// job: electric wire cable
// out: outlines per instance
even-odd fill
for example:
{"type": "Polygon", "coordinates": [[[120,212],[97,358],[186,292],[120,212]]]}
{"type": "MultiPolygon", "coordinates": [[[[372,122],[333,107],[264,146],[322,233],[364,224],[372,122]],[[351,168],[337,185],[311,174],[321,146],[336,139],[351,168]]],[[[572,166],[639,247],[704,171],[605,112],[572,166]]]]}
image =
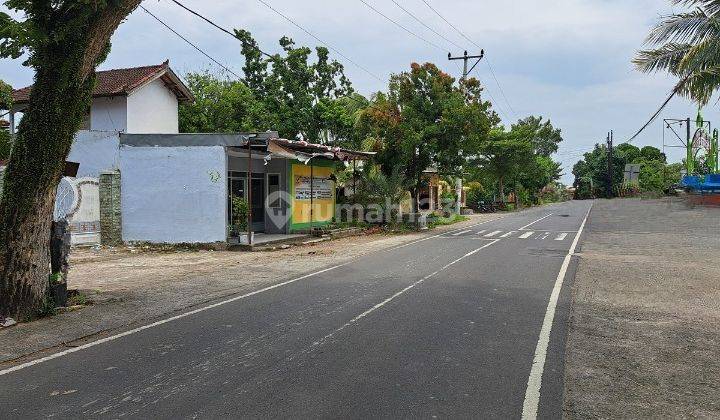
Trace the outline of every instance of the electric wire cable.
{"type": "MultiPolygon", "coordinates": [[[[177,0],[169,0],[174,3],[188,12],[205,21],[216,28],[223,32],[240,41],[245,45],[246,43],[239,39],[235,34],[219,25],[210,19],[192,9],[189,8],[177,0]]],[[[270,54],[265,52],[257,46],[252,46],[263,55],[270,58],[274,58],[274,56],[270,54]]]]}
{"type": "Polygon", "coordinates": [[[442,39],[456,47],[462,50],[464,48],[458,44],[450,39],[446,37],[431,27],[415,15],[400,4],[395,0],[391,0],[395,5],[412,18],[426,28],[442,39]]]}
{"type": "Polygon", "coordinates": [[[195,49],[216,64],[229,73],[235,76],[239,79],[242,79],[242,77],[226,66],[221,63],[216,59],[211,56],[195,44],[179,33],[158,17],[143,6],[141,4],[139,7],[145,12],[173,33],[195,49]]]}
{"type": "Polygon", "coordinates": [[[417,34],[399,23],[385,14],[380,11],[376,8],[364,0],[358,0],[376,13],[400,28],[409,34],[421,40],[431,46],[441,51],[446,52],[446,50],[436,44],[417,34]]]}
{"type": "Polygon", "coordinates": [[[278,10],[264,0],[257,0],[262,4],[275,13],[280,16],[305,33],[323,45],[324,45],[349,62],[358,68],[371,76],[381,82],[386,81],[366,68],[348,57],[335,47],[321,39],[289,17],[278,10]]]}
{"type": "MultiPolygon", "coordinates": [[[[469,37],[462,31],[448,20],[426,0],[422,0],[424,4],[440,18],[445,22],[466,40],[476,47],[479,48],[483,48],[474,41],[469,37]]],[[[496,76],[493,68],[490,62],[489,57],[485,57],[485,61],[487,65],[490,70],[492,76],[500,91],[503,98],[511,111],[517,119],[517,115],[504,92],[504,91],[496,76]]]]}

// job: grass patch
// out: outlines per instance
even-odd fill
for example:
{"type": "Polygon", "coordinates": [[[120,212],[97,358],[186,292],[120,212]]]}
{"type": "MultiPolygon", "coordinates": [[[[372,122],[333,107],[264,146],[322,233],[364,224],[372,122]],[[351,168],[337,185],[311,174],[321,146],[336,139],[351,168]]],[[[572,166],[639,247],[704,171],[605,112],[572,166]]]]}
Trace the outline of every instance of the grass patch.
{"type": "Polygon", "coordinates": [[[440,226],[452,225],[453,224],[469,220],[468,217],[456,214],[453,214],[448,217],[444,217],[440,216],[436,217],[428,218],[428,228],[434,228],[440,226]]]}

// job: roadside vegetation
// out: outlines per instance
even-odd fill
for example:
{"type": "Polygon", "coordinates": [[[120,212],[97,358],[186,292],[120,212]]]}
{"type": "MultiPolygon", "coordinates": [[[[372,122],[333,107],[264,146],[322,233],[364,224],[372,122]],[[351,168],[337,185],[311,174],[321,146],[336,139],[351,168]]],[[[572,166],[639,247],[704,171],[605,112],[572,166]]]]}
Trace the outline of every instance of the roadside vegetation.
{"type": "MultiPolygon", "coordinates": [[[[433,167],[452,191],[458,177],[471,184],[468,206],[480,211],[485,200],[502,210],[542,203],[562,196],[548,193],[559,188],[560,165],[551,159],[562,139],[561,131],[540,116],[531,116],[504,127],[478,79],[457,80],[432,63],[415,63],[390,77],[387,88],[366,97],[355,92],[342,64],[331,57],[327,48],[300,46],[287,36],[280,39],[281,54],[264,55],[250,32],[238,28],[234,34],[241,43],[244,63],[242,80],[234,80],[205,71],[184,76],[197,101],[180,107],[179,121],[182,132],[278,131],[281,137],[376,152],[375,160],[350,176],[361,177],[359,197],[382,207],[409,199],[411,213],[418,213],[420,194],[429,187],[425,171],[433,167]]],[[[76,7],[74,2],[61,1],[48,8],[35,0],[16,0],[4,2],[20,19],[0,12],[0,56],[15,59],[27,55],[26,64],[36,71],[34,89],[12,145],[7,134],[0,134],[0,158],[10,157],[0,203],[0,314],[26,320],[42,309],[50,288],[49,253],[47,239],[56,191],[73,138],[85,115],[95,81],[94,67],[103,62],[110,50],[109,39],[122,20],[139,5],[140,0],[106,0],[93,3],[93,7],[76,7]]],[[[459,219],[446,212],[434,224],[450,223],[459,219]]],[[[9,108],[8,87],[2,84],[3,108],[9,108]]],[[[445,191],[443,200],[453,202],[457,193],[445,191]]]]}
{"type": "MultiPolygon", "coordinates": [[[[644,194],[656,196],[671,193],[675,185],[680,181],[682,163],[668,164],[666,157],[659,149],[651,146],[646,146],[642,149],[630,144],[623,144],[614,148],[612,167],[613,167],[612,196],[632,196],[644,194]],[[627,164],[640,164],[639,183],[635,184],[629,184],[624,182],[624,171],[627,164]]],[[[607,189],[607,177],[608,159],[607,146],[598,144],[592,151],[585,154],[583,159],[573,167],[575,194],[576,199],[608,198],[607,189]]]]}

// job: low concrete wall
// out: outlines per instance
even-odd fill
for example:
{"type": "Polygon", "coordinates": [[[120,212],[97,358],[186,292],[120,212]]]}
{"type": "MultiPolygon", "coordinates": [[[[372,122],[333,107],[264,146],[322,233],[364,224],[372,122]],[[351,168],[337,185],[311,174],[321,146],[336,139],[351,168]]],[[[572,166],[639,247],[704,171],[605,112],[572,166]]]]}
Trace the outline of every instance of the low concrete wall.
{"type": "Polygon", "coordinates": [[[197,147],[143,147],[121,146],[120,151],[122,226],[123,241],[129,242],[178,243],[209,243],[226,241],[227,184],[225,147],[219,146],[197,147]]]}

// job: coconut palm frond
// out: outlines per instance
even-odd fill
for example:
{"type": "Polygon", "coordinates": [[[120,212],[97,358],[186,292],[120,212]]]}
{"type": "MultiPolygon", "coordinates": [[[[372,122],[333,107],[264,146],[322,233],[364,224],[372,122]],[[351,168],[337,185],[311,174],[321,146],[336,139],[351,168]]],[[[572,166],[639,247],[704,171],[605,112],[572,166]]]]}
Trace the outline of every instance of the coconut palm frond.
{"type": "Polygon", "coordinates": [[[720,65],[720,38],[716,38],[707,40],[693,46],[687,51],[678,66],[678,73],[685,74],[690,74],[720,65]]]}
{"type": "Polygon", "coordinates": [[[720,65],[715,67],[707,68],[703,70],[694,72],[682,80],[676,85],[675,90],[679,95],[686,97],[696,102],[702,106],[706,105],[710,100],[713,94],[720,85],[720,65]]]}
{"type": "Polygon", "coordinates": [[[720,0],[673,0],[674,4],[691,8],[699,8],[704,10],[708,15],[712,16],[717,15],[720,11],[720,0]]]}
{"type": "Polygon", "coordinates": [[[692,45],[688,44],[684,44],[668,43],[656,49],[639,51],[635,59],[633,59],[633,64],[641,71],[647,73],[658,71],[665,71],[678,76],[680,66],[686,54],[692,49],[692,45]]]}
{"type": "Polygon", "coordinates": [[[703,10],[698,9],[690,12],[675,14],[667,17],[654,27],[646,39],[646,44],[651,45],[658,45],[666,42],[685,43],[693,43],[698,42],[720,33],[717,19],[709,17],[703,10]]]}

